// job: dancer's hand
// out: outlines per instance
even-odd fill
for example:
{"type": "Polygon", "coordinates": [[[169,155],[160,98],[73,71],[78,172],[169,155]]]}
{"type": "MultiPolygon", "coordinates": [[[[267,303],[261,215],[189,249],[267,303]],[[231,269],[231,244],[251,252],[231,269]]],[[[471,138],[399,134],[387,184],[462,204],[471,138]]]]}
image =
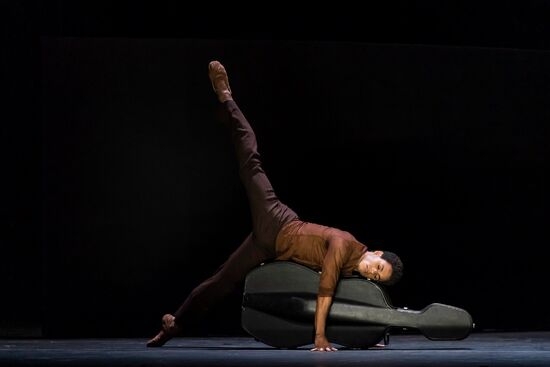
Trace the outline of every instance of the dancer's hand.
{"type": "Polygon", "coordinates": [[[325,336],[316,336],[315,339],[315,348],[313,348],[309,351],[329,352],[333,352],[338,350],[337,349],[331,346],[331,345],[325,336]]]}

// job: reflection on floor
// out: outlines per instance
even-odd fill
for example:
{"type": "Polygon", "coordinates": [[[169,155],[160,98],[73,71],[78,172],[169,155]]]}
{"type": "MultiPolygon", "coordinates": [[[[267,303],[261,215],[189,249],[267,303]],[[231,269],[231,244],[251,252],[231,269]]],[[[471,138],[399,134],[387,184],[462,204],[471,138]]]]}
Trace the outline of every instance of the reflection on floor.
{"type": "Polygon", "coordinates": [[[447,342],[431,341],[419,335],[400,335],[392,336],[388,347],[365,350],[352,350],[343,348],[333,353],[318,353],[310,352],[308,347],[291,350],[278,350],[265,345],[250,338],[237,337],[189,338],[175,338],[161,348],[145,348],[146,339],[86,339],[64,340],[36,339],[0,340],[0,366],[185,366],[258,366],[262,367],[277,366],[359,366],[363,367],[370,366],[382,367],[387,366],[538,366],[550,367],[550,332],[486,333],[472,333],[466,340],[447,342]]]}

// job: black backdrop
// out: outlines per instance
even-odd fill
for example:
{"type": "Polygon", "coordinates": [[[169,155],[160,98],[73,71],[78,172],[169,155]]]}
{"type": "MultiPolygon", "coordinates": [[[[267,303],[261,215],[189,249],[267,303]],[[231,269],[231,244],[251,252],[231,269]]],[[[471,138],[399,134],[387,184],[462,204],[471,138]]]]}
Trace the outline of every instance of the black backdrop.
{"type": "MultiPolygon", "coordinates": [[[[550,329],[550,321],[543,309],[547,275],[544,252],[548,241],[548,211],[545,169],[549,87],[549,6],[546,1],[454,2],[427,1],[361,4],[362,9],[345,6],[247,8],[208,3],[191,10],[186,2],[12,1],[0,3],[2,88],[5,93],[1,109],[2,203],[0,207],[0,275],[4,282],[0,309],[0,336],[149,336],[156,331],[161,314],[175,309],[191,288],[214,270],[249,231],[249,218],[230,145],[216,118],[217,104],[206,75],[207,61],[217,57],[227,65],[237,100],[256,128],[264,163],[280,197],[306,219],[350,230],[369,246],[396,250],[406,262],[406,278],[390,292],[395,305],[419,308],[431,302],[447,302],[470,310],[480,330],[550,329]]],[[[239,333],[239,291],[192,333],[239,333]]]]}
{"type": "MultiPolygon", "coordinates": [[[[232,150],[225,131],[216,118],[217,102],[207,77],[208,60],[221,59],[229,71],[235,97],[256,129],[265,166],[281,199],[295,209],[303,219],[350,230],[371,249],[391,249],[401,255],[407,267],[404,282],[390,291],[395,305],[419,309],[432,302],[447,303],[469,309],[480,329],[540,328],[550,326],[548,315],[529,312],[533,304],[543,303],[543,258],[536,253],[546,242],[543,174],[548,114],[550,56],[547,52],[423,46],[376,45],[353,43],[91,39],[43,39],[43,216],[45,328],[50,335],[142,333],[154,327],[163,313],[174,311],[195,284],[210,274],[249,232],[250,223],[246,200],[236,174],[232,150]]],[[[239,289],[197,332],[239,331],[239,289]]]]}

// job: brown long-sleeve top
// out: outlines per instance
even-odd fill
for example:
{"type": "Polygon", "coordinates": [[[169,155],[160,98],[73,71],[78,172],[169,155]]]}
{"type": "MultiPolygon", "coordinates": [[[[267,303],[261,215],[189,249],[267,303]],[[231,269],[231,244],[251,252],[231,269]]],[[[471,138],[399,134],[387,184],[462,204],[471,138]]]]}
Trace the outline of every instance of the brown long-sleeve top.
{"type": "Polygon", "coordinates": [[[334,228],[298,220],[294,220],[283,226],[277,237],[276,244],[276,260],[290,260],[309,267],[317,271],[321,270],[320,282],[318,296],[332,296],[337,285],[340,275],[350,276],[364,253],[367,251],[367,247],[356,240],[354,236],[347,232],[334,228]]]}

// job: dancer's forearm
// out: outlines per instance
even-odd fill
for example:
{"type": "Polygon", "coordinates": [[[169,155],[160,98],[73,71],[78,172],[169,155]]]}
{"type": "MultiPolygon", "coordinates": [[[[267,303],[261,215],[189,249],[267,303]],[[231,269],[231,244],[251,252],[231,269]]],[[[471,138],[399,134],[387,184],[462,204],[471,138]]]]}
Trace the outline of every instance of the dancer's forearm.
{"type": "Polygon", "coordinates": [[[332,296],[318,296],[317,300],[315,318],[315,350],[322,351],[331,351],[336,349],[332,348],[327,338],[325,333],[326,325],[326,321],[332,302],[332,296]]]}

